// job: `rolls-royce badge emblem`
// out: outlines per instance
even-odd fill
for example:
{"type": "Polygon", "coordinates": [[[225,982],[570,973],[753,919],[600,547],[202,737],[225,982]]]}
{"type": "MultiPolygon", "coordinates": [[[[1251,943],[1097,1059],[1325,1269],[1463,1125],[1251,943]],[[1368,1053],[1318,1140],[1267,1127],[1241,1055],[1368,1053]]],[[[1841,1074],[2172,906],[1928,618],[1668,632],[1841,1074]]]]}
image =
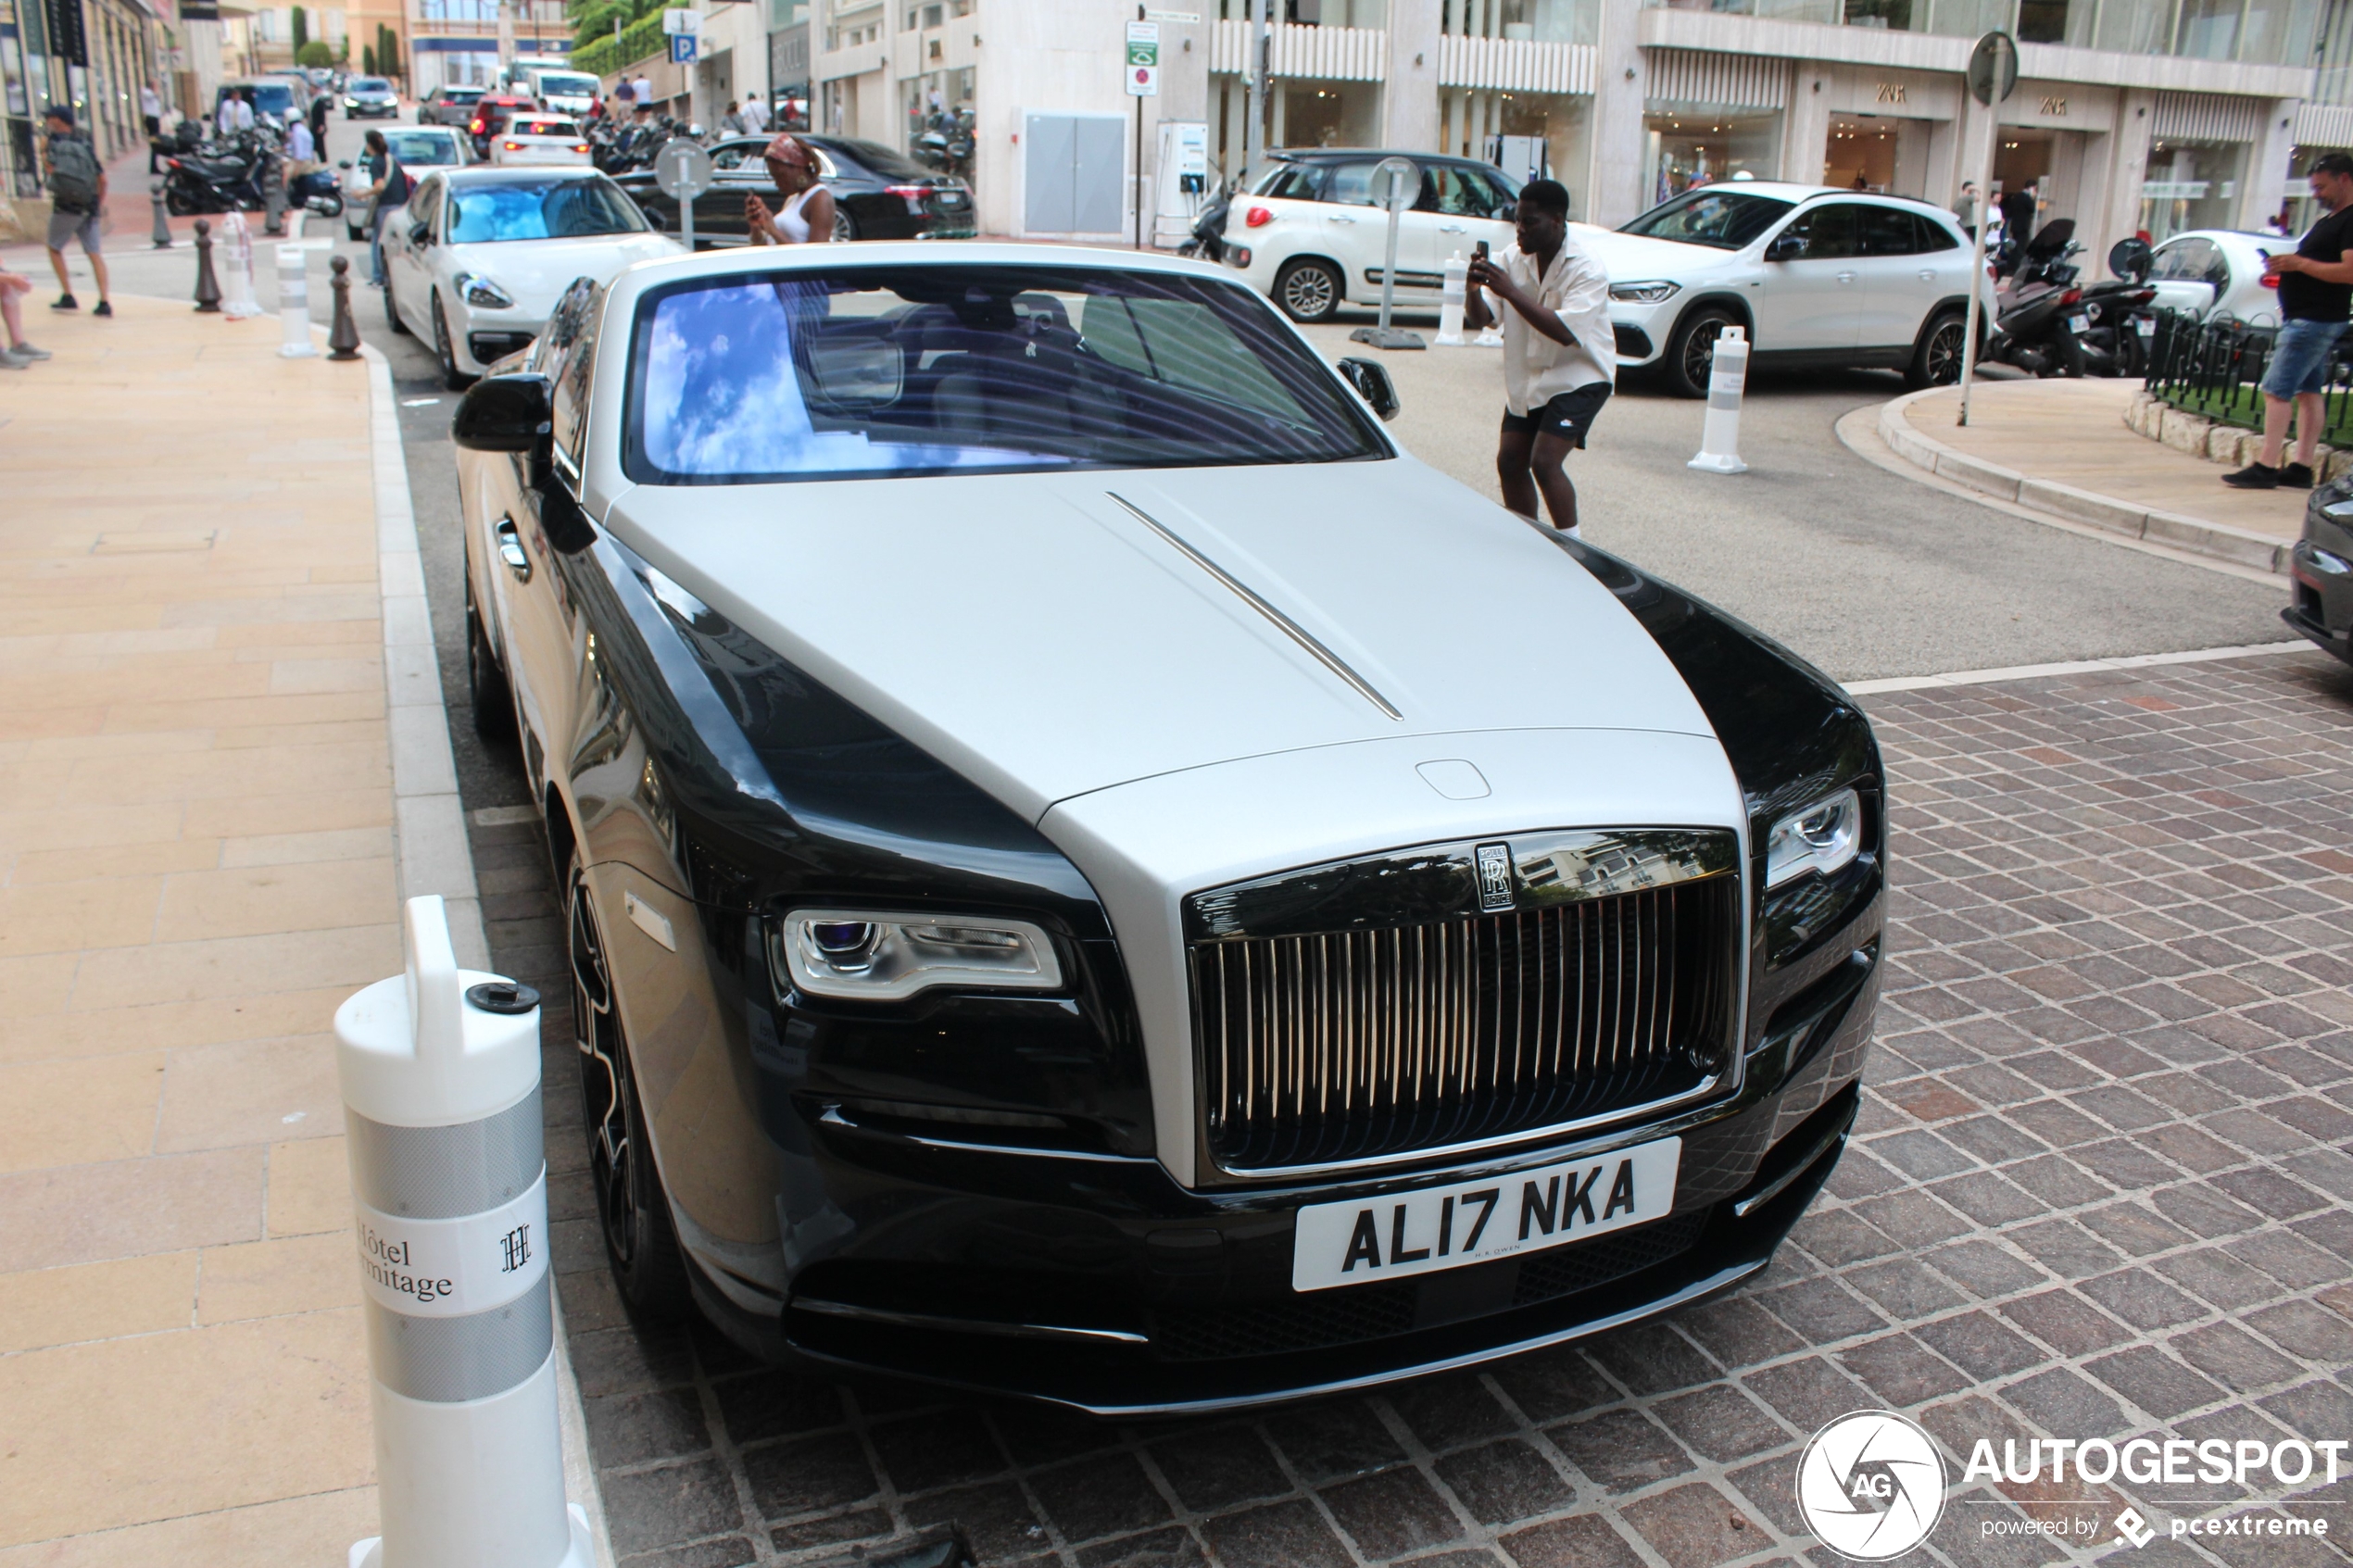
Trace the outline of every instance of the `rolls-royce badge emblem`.
{"type": "Polygon", "coordinates": [[[1511,911],[1514,906],[1509,849],[1506,842],[1478,845],[1476,854],[1481,911],[1491,913],[1511,911]]]}

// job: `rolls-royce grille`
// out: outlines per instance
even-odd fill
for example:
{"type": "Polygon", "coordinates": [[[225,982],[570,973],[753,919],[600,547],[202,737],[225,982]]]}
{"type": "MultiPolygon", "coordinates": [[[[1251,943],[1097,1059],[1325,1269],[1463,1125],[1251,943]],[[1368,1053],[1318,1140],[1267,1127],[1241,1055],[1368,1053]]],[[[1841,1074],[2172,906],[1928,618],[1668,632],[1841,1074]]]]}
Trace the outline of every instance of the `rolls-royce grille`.
{"type": "Polygon", "coordinates": [[[1530,909],[1428,923],[1331,933],[1196,941],[1189,951],[1209,1151],[1231,1174],[1341,1164],[1589,1120],[1691,1092],[1723,1067],[1730,1048],[1737,877],[1720,875],[1530,909]]]}

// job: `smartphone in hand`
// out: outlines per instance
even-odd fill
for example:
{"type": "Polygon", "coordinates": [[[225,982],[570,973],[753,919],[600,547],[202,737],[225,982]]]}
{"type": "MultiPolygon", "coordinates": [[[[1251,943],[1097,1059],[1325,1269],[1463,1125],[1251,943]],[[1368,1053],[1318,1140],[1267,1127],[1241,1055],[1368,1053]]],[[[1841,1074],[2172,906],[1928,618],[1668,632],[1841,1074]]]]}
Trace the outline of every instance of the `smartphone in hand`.
{"type": "Polygon", "coordinates": [[[1474,253],[1476,257],[1480,260],[1490,260],[1490,243],[1482,239],[1475,243],[1474,253]]]}

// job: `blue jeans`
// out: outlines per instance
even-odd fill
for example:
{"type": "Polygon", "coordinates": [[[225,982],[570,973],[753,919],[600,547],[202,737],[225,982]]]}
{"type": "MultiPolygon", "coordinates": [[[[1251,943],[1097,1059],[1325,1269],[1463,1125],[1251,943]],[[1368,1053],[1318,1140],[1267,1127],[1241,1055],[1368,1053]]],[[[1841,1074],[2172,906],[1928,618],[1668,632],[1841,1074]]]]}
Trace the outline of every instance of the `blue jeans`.
{"type": "Polygon", "coordinates": [[[2347,329],[2347,321],[2291,320],[2281,326],[2260,384],[2261,391],[2271,397],[2283,399],[2324,392],[2335,345],[2347,329]]]}
{"type": "Polygon", "coordinates": [[[382,244],[382,232],[389,210],[379,207],[371,213],[370,252],[371,270],[371,283],[383,284],[385,281],[382,244]]]}

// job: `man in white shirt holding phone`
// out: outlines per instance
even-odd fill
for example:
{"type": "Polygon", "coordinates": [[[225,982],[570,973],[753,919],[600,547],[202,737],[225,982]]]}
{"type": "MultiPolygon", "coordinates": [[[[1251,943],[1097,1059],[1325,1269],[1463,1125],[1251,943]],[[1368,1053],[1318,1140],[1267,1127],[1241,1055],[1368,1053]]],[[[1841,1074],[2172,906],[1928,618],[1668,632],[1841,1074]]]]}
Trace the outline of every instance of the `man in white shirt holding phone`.
{"type": "Polygon", "coordinates": [[[1522,187],[1516,205],[1517,245],[1499,257],[1477,257],[1470,265],[1465,323],[1483,331],[1498,315],[1485,297],[1491,292],[1501,304],[1506,404],[1496,461],[1505,506],[1536,520],[1540,496],[1554,528],[1579,537],[1577,497],[1564,466],[1570,450],[1584,446],[1592,422],[1613,391],[1616,363],[1614,330],[1608,316],[1608,280],[1603,268],[1567,235],[1568,194],[1557,182],[1538,179],[1522,187]]]}

